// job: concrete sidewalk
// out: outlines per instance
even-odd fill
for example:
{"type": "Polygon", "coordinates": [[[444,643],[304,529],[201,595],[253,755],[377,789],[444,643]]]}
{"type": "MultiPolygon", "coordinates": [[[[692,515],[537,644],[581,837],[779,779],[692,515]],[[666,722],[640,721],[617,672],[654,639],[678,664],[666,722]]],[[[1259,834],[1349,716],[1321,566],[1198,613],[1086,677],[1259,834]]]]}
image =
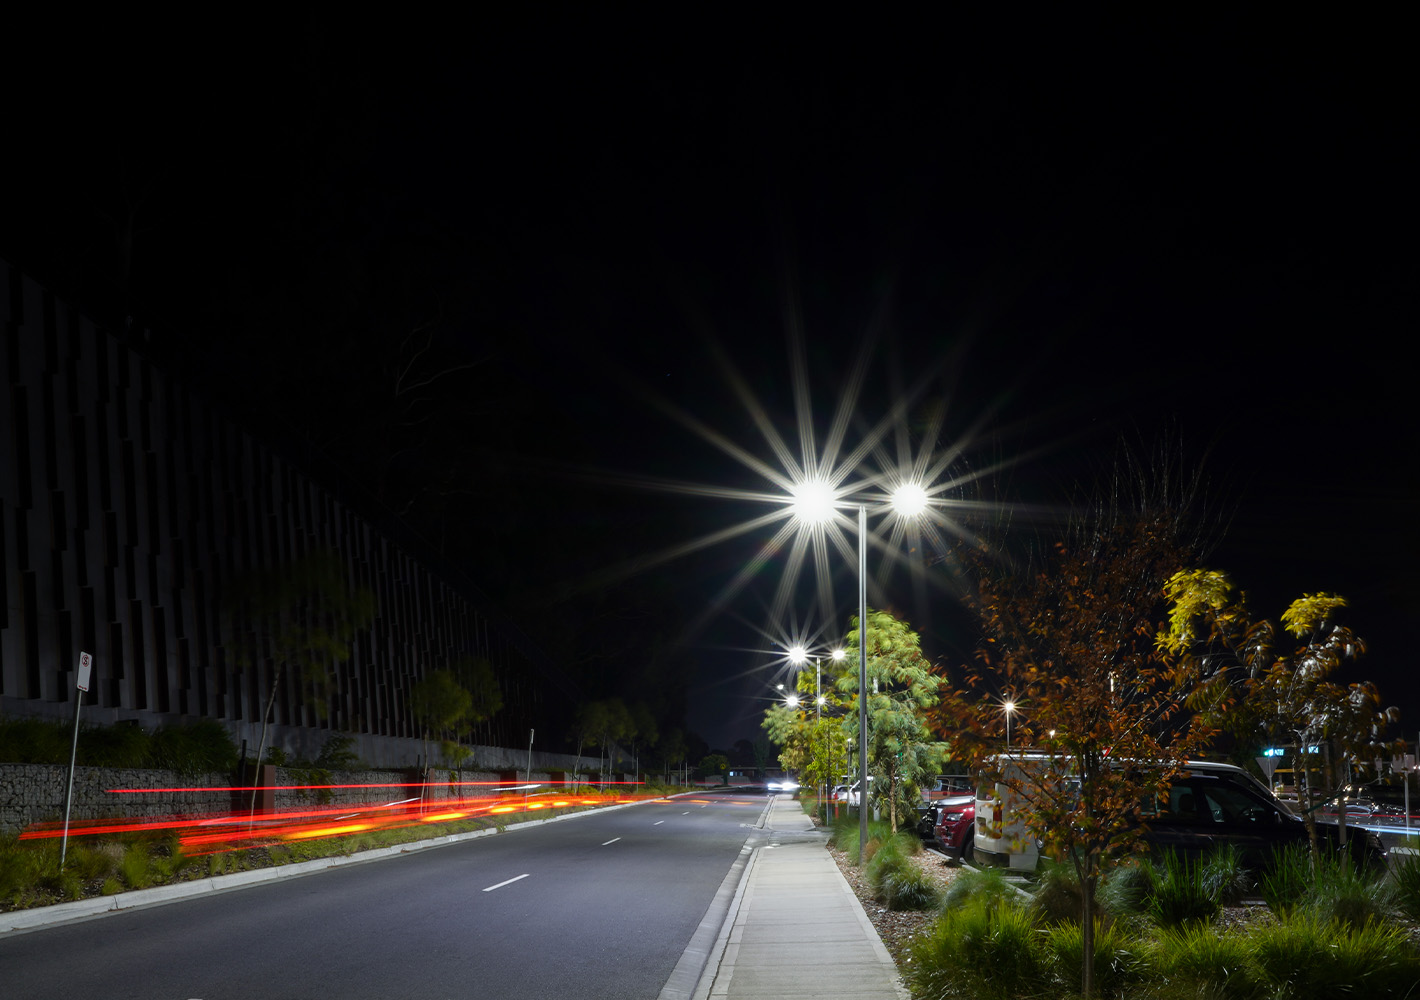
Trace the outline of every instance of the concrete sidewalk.
{"type": "Polygon", "coordinates": [[[908,996],[891,956],[825,846],[826,834],[816,829],[797,801],[779,794],[766,813],[763,843],[754,850],[707,966],[694,993],[694,1000],[717,1000],[733,998],[774,998],[784,1000],[830,997],[851,997],[866,1000],[902,1000],[908,996]]]}

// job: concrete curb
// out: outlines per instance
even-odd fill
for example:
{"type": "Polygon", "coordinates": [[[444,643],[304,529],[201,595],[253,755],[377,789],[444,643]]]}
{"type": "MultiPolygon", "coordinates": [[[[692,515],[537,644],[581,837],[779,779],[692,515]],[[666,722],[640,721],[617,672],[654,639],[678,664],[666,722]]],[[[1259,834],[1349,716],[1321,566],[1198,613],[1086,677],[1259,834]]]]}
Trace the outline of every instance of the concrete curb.
{"type": "MultiPolygon", "coordinates": [[[[0,934],[20,933],[45,927],[103,917],[120,911],[163,904],[210,893],[230,891],[281,879],[304,876],[354,864],[363,864],[479,838],[644,804],[637,802],[591,808],[556,816],[507,824],[503,831],[493,828],[445,836],[339,857],[324,858],[298,863],[251,870],[107,896],[0,913],[0,934]]],[[[666,797],[672,798],[703,793],[693,791],[666,797]]]]}
{"type": "Polygon", "coordinates": [[[775,802],[771,797],[741,849],[740,855],[732,865],[682,956],[658,996],[658,1000],[703,1000],[708,994],[725,951],[725,947],[760,847],[756,840],[763,829],[775,802]]]}

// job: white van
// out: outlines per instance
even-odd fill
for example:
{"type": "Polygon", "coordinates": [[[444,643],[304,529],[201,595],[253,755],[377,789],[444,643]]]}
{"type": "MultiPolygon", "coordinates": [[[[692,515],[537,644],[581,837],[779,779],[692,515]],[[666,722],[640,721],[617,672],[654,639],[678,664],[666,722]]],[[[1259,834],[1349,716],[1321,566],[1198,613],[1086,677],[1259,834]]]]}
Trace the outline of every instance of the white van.
{"type": "Polygon", "coordinates": [[[1062,759],[1040,754],[1021,753],[995,758],[991,763],[1003,780],[992,781],[984,777],[978,782],[975,798],[975,817],[974,852],[978,863],[1025,871],[1034,871],[1038,864],[1041,842],[1025,826],[1025,797],[1011,785],[1040,785],[1053,780],[1063,783],[1069,780],[1061,771],[1062,759]]]}

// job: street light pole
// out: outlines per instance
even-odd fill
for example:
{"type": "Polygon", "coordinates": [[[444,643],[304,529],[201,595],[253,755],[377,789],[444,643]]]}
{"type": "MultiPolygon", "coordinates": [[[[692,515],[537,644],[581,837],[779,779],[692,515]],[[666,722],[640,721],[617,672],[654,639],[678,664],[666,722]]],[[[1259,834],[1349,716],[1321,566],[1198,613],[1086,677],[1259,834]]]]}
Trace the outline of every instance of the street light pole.
{"type": "Polygon", "coordinates": [[[867,598],[866,540],[867,536],[867,505],[859,503],[858,510],[859,555],[858,562],[859,607],[859,832],[857,864],[861,866],[863,859],[863,849],[868,837],[867,826],[868,779],[866,746],[867,742],[867,714],[866,710],[867,688],[867,598]]]}
{"type": "MultiPolygon", "coordinates": [[[[863,846],[867,839],[866,807],[868,796],[867,749],[867,643],[868,633],[867,612],[867,503],[861,500],[843,504],[836,499],[833,488],[822,480],[810,480],[794,488],[792,500],[797,516],[809,524],[819,524],[831,518],[836,506],[857,506],[858,520],[859,698],[858,738],[859,742],[859,842],[857,863],[861,865],[863,846]]],[[[892,493],[891,506],[901,514],[909,517],[919,513],[929,504],[925,488],[916,483],[903,483],[892,493]]]]}

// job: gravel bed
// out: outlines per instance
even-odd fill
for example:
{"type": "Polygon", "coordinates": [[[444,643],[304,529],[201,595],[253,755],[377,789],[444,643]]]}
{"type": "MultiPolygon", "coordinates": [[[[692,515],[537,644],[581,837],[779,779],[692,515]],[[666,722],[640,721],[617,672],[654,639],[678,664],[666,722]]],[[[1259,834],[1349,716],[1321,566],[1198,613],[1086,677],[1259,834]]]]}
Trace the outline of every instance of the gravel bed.
{"type": "MultiPolygon", "coordinates": [[[[865,912],[878,932],[889,952],[900,967],[907,962],[907,950],[913,937],[928,931],[937,918],[937,911],[892,911],[876,899],[862,872],[843,851],[830,847],[829,851],[862,905],[865,912]]],[[[958,866],[949,864],[941,855],[924,849],[909,859],[942,891],[962,869],[958,866]]]]}

